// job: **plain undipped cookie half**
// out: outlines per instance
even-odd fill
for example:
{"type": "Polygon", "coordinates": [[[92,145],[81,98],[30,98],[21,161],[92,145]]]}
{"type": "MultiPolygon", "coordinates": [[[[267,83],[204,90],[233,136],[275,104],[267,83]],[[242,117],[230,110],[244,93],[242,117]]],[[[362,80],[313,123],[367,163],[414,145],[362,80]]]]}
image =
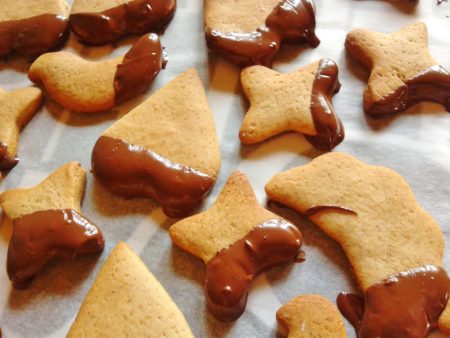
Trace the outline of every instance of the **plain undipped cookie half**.
{"type": "Polygon", "coordinates": [[[188,214],[198,205],[214,184],[220,165],[220,152],[214,122],[203,85],[196,70],[192,68],[184,72],[151,96],[141,104],[115,123],[101,135],[92,152],[92,167],[96,178],[110,190],[126,197],[148,197],[156,199],[162,206],[165,213],[175,217],[188,214]]]}
{"type": "Polygon", "coordinates": [[[340,85],[338,78],[338,67],[331,59],[322,59],[290,73],[282,74],[263,66],[254,66],[246,68],[241,72],[241,82],[243,90],[250,102],[250,107],[244,118],[239,135],[242,144],[252,144],[260,142],[286,131],[294,131],[305,135],[312,144],[319,149],[329,151],[342,141],[344,137],[344,128],[341,121],[335,112],[331,102],[332,96],[339,91],[340,85]]]}
{"type": "Polygon", "coordinates": [[[206,265],[206,273],[204,286],[209,309],[219,320],[226,321],[234,320],[240,316],[245,308],[248,291],[254,277],[268,267],[285,262],[293,261],[299,253],[301,244],[302,236],[296,227],[261,206],[256,199],[254,192],[247,178],[243,173],[237,171],[231,174],[213,206],[205,212],[186,218],[176,223],[168,230],[173,241],[177,246],[203,260],[206,265]]]}
{"type": "Polygon", "coordinates": [[[28,75],[31,81],[43,84],[52,99],[67,108],[79,112],[95,112],[109,109],[120,103],[140,94],[147,90],[153,80],[166,63],[165,55],[158,36],[154,34],[149,34],[139,38],[126,55],[103,61],[88,61],[74,54],[65,51],[43,54],[31,65],[28,75]]]}
{"type": "Polygon", "coordinates": [[[67,337],[72,338],[128,337],[193,337],[190,328],[183,315],[164,288],[152,274],[138,256],[125,244],[125,243],[120,242],[113,250],[100,271],[93,285],[83,302],[77,316],[68,333],[67,337]]]}

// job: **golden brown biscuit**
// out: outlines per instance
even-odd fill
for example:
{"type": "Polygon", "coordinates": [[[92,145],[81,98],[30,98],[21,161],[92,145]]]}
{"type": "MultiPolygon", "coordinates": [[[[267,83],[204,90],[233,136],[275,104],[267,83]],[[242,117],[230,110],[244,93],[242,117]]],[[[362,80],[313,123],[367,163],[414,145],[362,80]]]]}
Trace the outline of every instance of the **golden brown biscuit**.
{"type": "Polygon", "coordinates": [[[193,337],[190,328],[183,315],[164,288],[152,274],[138,256],[125,244],[125,243],[120,242],[113,250],[100,271],[93,285],[82,304],[78,314],[68,333],[67,337],[85,338],[119,337],[193,337]]]}

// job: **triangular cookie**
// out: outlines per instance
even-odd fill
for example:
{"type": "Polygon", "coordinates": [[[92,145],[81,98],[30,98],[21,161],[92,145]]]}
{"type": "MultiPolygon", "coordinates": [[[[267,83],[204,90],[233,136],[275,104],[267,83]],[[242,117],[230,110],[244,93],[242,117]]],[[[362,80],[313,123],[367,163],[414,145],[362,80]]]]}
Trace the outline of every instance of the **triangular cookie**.
{"type": "Polygon", "coordinates": [[[213,119],[202,83],[195,69],[189,69],[161,89],[106,130],[98,140],[93,150],[92,165],[95,176],[109,189],[127,197],[141,196],[155,198],[163,207],[167,215],[174,216],[190,213],[209,191],[215,181],[220,165],[220,152],[213,119]]]}
{"type": "Polygon", "coordinates": [[[86,182],[86,171],[76,162],[70,162],[55,171],[39,184],[32,188],[7,190],[0,195],[0,204],[5,214],[13,220],[14,226],[11,240],[8,248],[7,267],[8,275],[16,288],[24,288],[45,265],[54,258],[72,258],[102,252],[104,245],[103,236],[95,224],[81,214],[80,205],[84,193],[86,182]]]}
{"type": "Polygon", "coordinates": [[[7,92],[0,88],[0,170],[5,170],[13,168],[18,162],[18,159],[16,158],[20,131],[29,121],[37,111],[42,101],[42,92],[37,88],[31,87],[14,90],[7,92]]]}
{"type": "Polygon", "coordinates": [[[190,328],[183,315],[169,295],[136,254],[125,244],[125,243],[120,242],[113,250],[99,273],[91,289],[82,304],[78,314],[68,333],[67,338],[132,337],[193,337],[190,328]]]}

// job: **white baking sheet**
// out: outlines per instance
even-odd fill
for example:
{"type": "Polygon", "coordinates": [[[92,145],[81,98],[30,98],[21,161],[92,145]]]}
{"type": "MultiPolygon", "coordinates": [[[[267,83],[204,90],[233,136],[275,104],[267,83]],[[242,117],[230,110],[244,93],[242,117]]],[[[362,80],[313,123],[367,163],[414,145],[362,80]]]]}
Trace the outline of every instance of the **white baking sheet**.
{"type": "MultiPolygon", "coordinates": [[[[274,337],[282,333],[275,320],[275,312],[281,305],[301,293],[319,293],[333,300],[340,291],[353,291],[356,286],[351,274],[349,264],[339,247],[310,222],[287,209],[276,207],[272,209],[296,223],[303,232],[306,261],[301,264],[290,264],[275,268],[260,276],[252,287],[245,313],[233,323],[220,323],[207,312],[202,289],[204,267],[200,261],[173,246],[166,231],[174,221],[165,216],[156,204],[148,200],[126,200],[108,193],[89,173],[82,211],[100,226],[106,238],[106,249],[100,257],[51,264],[26,291],[13,290],[6,275],[5,262],[11,227],[4,219],[0,232],[0,324],[4,337],[64,337],[84,297],[107,256],[118,241],[123,240],[133,247],[180,307],[197,337],[274,337]]],[[[315,0],[317,11],[317,34],[322,41],[319,47],[284,45],[273,66],[277,70],[287,72],[324,57],[332,58],[339,64],[342,89],[334,98],[334,106],[345,124],[346,138],[336,150],[349,153],[369,163],[391,167],[403,175],[413,188],[420,203],[440,224],[448,242],[450,242],[450,116],[440,105],[420,104],[394,118],[379,122],[366,119],[362,110],[362,93],[368,73],[347,58],[343,46],[346,33],[353,28],[364,27],[389,33],[406,24],[421,20],[428,24],[430,52],[445,68],[450,69],[450,3],[444,2],[438,6],[435,0],[421,0],[415,11],[408,13],[384,1],[368,0],[315,0]]],[[[263,186],[275,173],[308,162],[320,153],[297,134],[286,134],[261,144],[249,147],[240,145],[237,135],[247,104],[238,85],[239,68],[207,52],[203,34],[203,3],[199,0],[179,0],[175,17],[162,37],[169,59],[166,70],[162,71],[147,93],[108,112],[82,115],[65,110],[47,98],[44,106],[22,132],[19,149],[20,163],[0,182],[0,190],[34,185],[54,169],[70,160],[78,160],[89,170],[91,150],[101,132],[157,89],[189,67],[196,67],[200,73],[208,93],[221,145],[222,165],[218,179],[203,208],[212,204],[229,174],[236,169],[244,171],[249,177],[262,204],[266,202],[263,186]]],[[[29,64],[25,59],[14,57],[0,63],[0,86],[8,90],[29,85],[26,73],[29,64]]],[[[131,38],[120,41],[117,47],[88,48],[81,45],[71,38],[67,45],[67,50],[73,50],[88,58],[98,59],[125,52],[135,39],[131,38]]],[[[450,257],[446,248],[445,267],[450,269],[450,257]]],[[[354,337],[354,330],[347,324],[349,337],[354,337]]]]}

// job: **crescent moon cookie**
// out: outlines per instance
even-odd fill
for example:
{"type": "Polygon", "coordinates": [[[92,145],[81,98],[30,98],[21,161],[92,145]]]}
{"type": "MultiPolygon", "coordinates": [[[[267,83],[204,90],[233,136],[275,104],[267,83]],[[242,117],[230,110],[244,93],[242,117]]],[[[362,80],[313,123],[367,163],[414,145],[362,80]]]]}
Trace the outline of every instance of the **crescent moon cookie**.
{"type": "Polygon", "coordinates": [[[41,56],[31,65],[28,75],[31,81],[43,84],[51,98],[66,108],[81,112],[95,112],[105,110],[136,96],[148,89],[153,80],[166,63],[166,58],[158,36],[154,34],[149,34],[139,38],[126,55],[105,61],[89,61],[67,52],[48,53],[41,56]]]}
{"type": "Polygon", "coordinates": [[[62,44],[67,36],[68,26],[68,19],[69,5],[63,0],[2,0],[0,3],[0,57],[15,51],[28,56],[37,56],[62,44]]]}
{"type": "Polygon", "coordinates": [[[213,119],[203,85],[196,70],[192,68],[183,73],[162,88],[106,130],[97,141],[92,153],[92,167],[95,176],[104,186],[116,193],[126,197],[152,197],[161,204],[165,213],[172,217],[179,217],[191,213],[214,185],[220,166],[220,151],[213,119]]]}
{"type": "Polygon", "coordinates": [[[216,318],[222,321],[231,321],[237,319],[245,309],[249,289],[254,278],[268,267],[295,260],[299,254],[302,241],[302,235],[296,227],[283,219],[262,207],[257,201],[252,188],[247,178],[243,173],[235,171],[228,179],[219,196],[212,207],[205,212],[184,219],[174,224],[169,230],[170,237],[177,246],[203,260],[206,265],[206,273],[204,287],[209,309],[216,318]]]}
{"type": "Polygon", "coordinates": [[[113,250],[100,271],[93,285],[83,302],[78,314],[67,335],[68,338],[134,337],[162,337],[171,338],[180,337],[193,338],[190,328],[183,315],[164,288],[152,274],[138,256],[125,243],[120,242],[113,250]]]}
{"type": "Polygon", "coordinates": [[[205,0],[205,34],[208,47],[217,52],[232,62],[240,66],[247,66],[257,64],[270,66],[275,55],[278,51],[283,40],[295,43],[306,42],[315,48],[320,42],[315,33],[315,8],[312,0],[205,0]]]}
{"type": "Polygon", "coordinates": [[[97,226],[84,216],[80,210],[80,204],[84,193],[86,182],[86,171],[76,162],[69,162],[52,173],[43,181],[34,187],[26,189],[15,189],[6,191],[0,194],[0,205],[7,217],[13,220],[13,234],[8,248],[7,263],[7,273],[15,288],[26,288],[32,280],[46,264],[55,258],[73,258],[101,253],[104,247],[104,238],[97,226]]]}
{"type": "Polygon", "coordinates": [[[419,22],[405,26],[397,32],[388,34],[362,29],[357,29],[348,33],[345,44],[347,52],[371,72],[364,94],[364,111],[372,117],[380,117],[402,111],[411,106],[423,101],[432,101],[443,105],[446,110],[450,112],[450,73],[441,66],[433,59],[428,50],[428,39],[427,28],[424,23],[419,22]]]}
{"type": "Polygon", "coordinates": [[[175,12],[176,4],[176,0],[75,0],[72,6],[70,16],[70,25],[72,30],[81,42],[93,45],[99,45],[114,42],[122,36],[129,34],[138,34],[161,29],[171,20],[175,12]]]}
{"type": "Polygon", "coordinates": [[[335,112],[331,102],[332,96],[339,91],[340,85],[338,78],[338,67],[331,59],[322,59],[290,73],[282,74],[263,66],[254,66],[244,69],[241,73],[241,82],[243,90],[250,102],[250,108],[245,117],[240,130],[239,136],[242,144],[254,144],[286,131],[294,131],[304,134],[309,141],[317,148],[321,150],[330,151],[344,139],[344,128],[341,121],[335,112]]]}
{"type": "Polygon", "coordinates": [[[0,88],[0,170],[9,170],[16,166],[19,160],[16,156],[18,149],[19,134],[24,125],[28,123],[37,111],[41,104],[42,100],[42,94],[39,88],[32,87],[11,90],[8,93],[0,88]]]}
{"type": "Polygon", "coordinates": [[[325,232],[340,244],[352,265],[359,284],[364,294],[364,299],[352,294],[341,294],[338,298],[338,305],[342,313],[355,327],[358,337],[371,337],[390,338],[395,337],[416,338],[425,337],[438,324],[443,331],[450,332],[450,322],[447,315],[440,317],[447,305],[450,281],[442,265],[444,239],[438,224],[419,206],[407,182],[395,172],[387,168],[368,165],[348,155],[340,153],[328,153],[318,157],[308,164],[275,175],[266,185],[266,192],[270,199],[286,205],[307,216],[325,232]]]}
{"type": "Polygon", "coordinates": [[[346,338],[347,336],[342,318],[336,306],[323,296],[317,295],[302,295],[294,298],[284,305],[277,311],[276,316],[279,323],[288,329],[288,338],[346,338]]]}

